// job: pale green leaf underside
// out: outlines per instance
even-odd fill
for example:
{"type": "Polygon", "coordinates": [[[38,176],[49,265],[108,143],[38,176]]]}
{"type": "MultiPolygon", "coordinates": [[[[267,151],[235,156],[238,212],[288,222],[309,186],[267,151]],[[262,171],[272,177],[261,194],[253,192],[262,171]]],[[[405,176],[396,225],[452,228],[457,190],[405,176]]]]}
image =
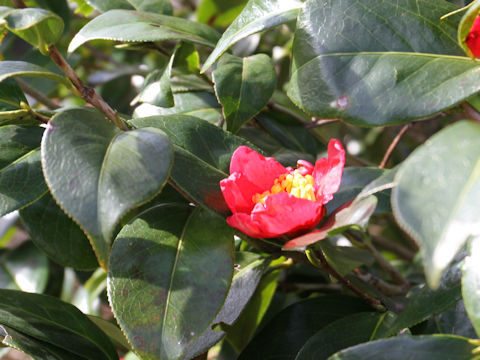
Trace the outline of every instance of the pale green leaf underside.
{"type": "Polygon", "coordinates": [[[422,252],[428,284],[434,288],[438,286],[441,274],[468,238],[480,234],[480,214],[478,205],[480,201],[480,126],[472,122],[462,121],[444,129],[419,148],[403,163],[395,177],[396,186],[392,192],[392,205],[396,219],[403,229],[418,242],[422,252]]]}
{"type": "Polygon", "coordinates": [[[57,74],[37,65],[22,61],[0,61],[0,82],[8,78],[17,76],[34,77],[39,77],[44,78],[58,82],[70,87],[71,85],[68,79],[61,75],[57,74]]]}

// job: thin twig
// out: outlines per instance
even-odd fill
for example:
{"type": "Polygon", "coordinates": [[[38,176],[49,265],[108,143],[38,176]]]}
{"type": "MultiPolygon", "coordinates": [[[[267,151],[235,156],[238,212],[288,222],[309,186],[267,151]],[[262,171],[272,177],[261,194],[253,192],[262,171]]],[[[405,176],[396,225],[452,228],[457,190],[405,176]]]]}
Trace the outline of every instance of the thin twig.
{"type": "Polygon", "coordinates": [[[40,103],[44,105],[50,109],[53,110],[60,108],[60,106],[38,91],[30,86],[25,82],[18,78],[16,80],[23,92],[29,95],[40,103]]]}
{"type": "Polygon", "coordinates": [[[393,285],[374,275],[369,273],[365,274],[357,274],[356,276],[360,278],[363,281],[373,286],[385,295],[388,296],[397,296],[404,295],[408,292],[409,288],[408,284],[400,285],[393,285]]]}
{"type": "Polygon", "coordinates": [[[412,125],[412,123],[409,123],[402,127],[402,128],[395,138],[394,139],[388,148],[379,166],[377,166],[381,169],[385,168],[385,167],[393,152],[395,148],[398,144],[401,139],[406,132],[412,125]]]}
{"type": "Polygon", "coordinates": [[[92,105],[100,111],[115,125],[124,130],[128,130],[128,128],[118,116],[117,114],[95,90],[83,83],[75,72],[62,56],[54,45],[50,45],[48,49],[51,58],[62,71],[70,80],[81,96],[84,100],[92,105]]]}
{"type": "Polygon", "coordinates": [[[465,115],[471,120],[475,121],[476,122],[480,122],[480,113],[474,108],[470,105],[467,103],[465,102],[461,104],[464,110],[465,115]]]}
{"type": "Polygon", "coordinates": [[[386,310],[383,304],[379,300],[372,297],[362,291],[353,285],[350,281],[346,279],[342,276],[334,269],[330,265],[321,251],[316,251],[312,249],[308,249],[305,253],[307,257],[310,261],[315,267],[320,268],[324,270],[338,281],[347,287],[352,291],[371,305],[375,309],[382,312],[386,310]]]}
{"type": "Polygon", "coordinates": [[[372,242],[376,245],[384,249],[393,253],[406,260],[412,261],[415,256],[414,252],[401,245],[383,237],[379,236],[371,236],[372,242]]]}

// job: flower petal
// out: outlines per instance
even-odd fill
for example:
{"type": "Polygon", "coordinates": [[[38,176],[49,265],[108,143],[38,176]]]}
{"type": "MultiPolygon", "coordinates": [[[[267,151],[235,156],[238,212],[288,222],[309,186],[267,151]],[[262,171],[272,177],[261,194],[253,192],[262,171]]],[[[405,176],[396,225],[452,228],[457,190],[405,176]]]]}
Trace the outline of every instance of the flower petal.
{"type": "Polygon", "coordinates": [[[470,50],[474,56],[479,57],[480,57],[480,16],[478,16],[475,20],[473,25],[470,31],[465,40],[465,42],[470,50]]]}
{"type": "Polygon", "coordinates": [[[287,169],[273,158],[269,157],[265,157],[253,150],[245,146],[239,146],[234,153],[230,165],[230,174],[239,173],[243,174],[249,182],[254,184],[263,191],[270,190],[276,178],[283,174],[288,173],[287,169]]]}
{"type": "Polygon", "coordinates": [[[325,204],[333,198],[333,194],[339,189],[345,161],[345,151],[339,141],[335,139],[331,139],[328,145],[328,158],[322,158],[317,161],[312,175],[315,181],[316,191],[316,201],[325,204]]]}
{"type": "Polygon", "coordinates": [[[254,194],[261,193],[265,190],[260,188],[255,184],[251,183],[243,174],[237,172],[232,174],[227,178],[220,181],[220,187],[226,202],[232,213],[241,212],[250,213],[254,206],[252,199],[254,194]]]}
{"type": "Polygon", "coordinates": [[[297,198],[289,194],[283,192],[266,197],[265,205],[258,203],[250,214],[240,213],[235,213],[226,220],[230,225],[255,238],[268,238],[277,237],[284,234],[290,234],[297,233],[302,230],[310,229],[316,226],[321,220],[324,215],[325,210],[321,203],[297,198]]]}

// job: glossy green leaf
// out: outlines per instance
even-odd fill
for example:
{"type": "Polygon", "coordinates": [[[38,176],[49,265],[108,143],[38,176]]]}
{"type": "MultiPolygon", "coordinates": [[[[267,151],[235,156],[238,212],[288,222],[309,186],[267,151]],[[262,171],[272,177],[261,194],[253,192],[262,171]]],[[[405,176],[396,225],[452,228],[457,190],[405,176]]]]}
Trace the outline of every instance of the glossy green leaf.
{"type": "Polygon", "coordinates": [[[134,119],[130,123],[137,128],[154,127],[161,129],[170,137],[175,149],[175,160],[171,175],[172,180],[187,194],[198,203],[222,214],[227,214],[229,210],[220,191],[219,182],[224,178],[228,177],[230,160],[233,153],[240,145],[252,146],[242,139],[222,130],[206,121],[193,117],[177,115],[169,116],[156,116],[134,119]]]}
{"type": "Polygon", "coordinates": [[[214,47],[217,41],[219,36],[217,32],[208,26],[177,17],[127,10],[110,10],[92,20],[79,31],[72,40],[67,51],[72,52],[84,43],[91,40],[98,39],[111,40],[127,42],[142,42],[172,40],[180,40],[190,42],[209,47],[214,47]]]}
{"type": "Polygon", "coordinates": [[[160,107],[168,108],[174,106],[174,100],[170,82],[170,67],[166,65],[163,69],[155,70],[146,77],[145,82],[142,89],[132,102],[131,106],[138,102],[151,104],[160,107]]]}
{"type": "Polygon", "coordinates": [[[478,65],[467,58],[458,57],[461,51],[456,41],[456,24],[454,18],[438,21],[442,15],[454,9],[453,5],[443,1],[382,0],[354,1],[315,0],[307,2],[298,22],[293,49],[292,73],[288,94],[297,105],[310,114],[324,118],[339,117],[352,124],[374,126],[405,122],[430,115],[453,106],[479,91],[478,65]],[[369,31],[359,31],[359,29],[372,29],[369,31]]]}
{"type": "Polygon", "coordinates": [[[140,118],[158,115],[170,115],[177,114],[193,116],[216,124],[221,118],[221,108],[213,94],[201,91],[203,92],[192,92],[178,93],[174,94],[174,100],[175,106],[170,108],[164,108],[158,107],[148,104],[143,104],[137,107],[134,112],[134,118],[140,118]]]}
{"type": "Polygon", "coordinates": [[[417,148],[401,166],[395,178],[397,185],[392,192],[392,205],[397,223],[420,245],[428,283],[431,287],[436,288],[442,273],[456,254],[463,246],[469,236],[480,234],[480,215],[478,205],[480,201],[480,126],[476,123],[464,121],[455,124],[436,134],[425,144],[417,148]]]}
{"type": "Polygon", "coordinates": [[[69,5],[67,0],[35,0],[42,8],[48,9],[56,14],[62,18],[64,25],[64,32],[68,31],[72,15],[69,5]]]}
{"type": "Polygon", "coordinates": [[[111,239],[115,228],[122,216],[132,209],[148,201],[158,194],[168,178],[172,162],[172,147],[168,138],[163,132],[153,128],[146,128],[127,132],[123,132],[105,120],[101,114],[93,110],[83,109],[72,109],[57,114],[50,121],[42,142],[42,163],[46,180],[53,196],[61,206],[87,233],[102,267],[107,267],[111,239]]]}
{"type": "Polygon", "coordinates": [[[94,316],[89,315],[88,318],[94,323],[106,334],[107,334],[110,339],[114,345],[123,349],[127,351],[131,349],[131,346],[125,336],[117,325],[111,321],[106,320],[100,317],[94,316]]]}
{"type": "Polygon", "coordinates": [[[47,360],[83,360],[85,358],[58,347],[54,345],[24,334],[9,327],[0,325],[0,336],[2,336],[2,328],[6,334],[2,342],[3,344],[19,350],[30,356],[34,359],[47,360]]]}
{"type": "Polygon", "coordinates": [[[213,72],[213,80],[215,84],[215,91],[218,98],[223,107],[223,112],[227,125],[227,130],[234,133],[238,131],[242,125],[258,113],[267,104],[271,97],[275,88],[276,82],[276,74],[271,60],[266,54],[258,54],[250,57],[241,58],[228,55],[224,55],[217,63],[213,72]]]}
{"type": "Polygon", "coordinates": [[[44,194],[47,190],[42,171],[39,148],[27,152],[13,161],[9,164],[0,169],[0,215],[4,215],[14,210],[20,209],[34,201],[44,194]]]}
{"type": "Polygon", "coordinates": [[[32,242],[27,242],[12,250],[0,253],[0,288],[7,289],[21,290],[27,292],[33,292],[40,293],[44,291],[46,287],[49,274],[49,268],[48,259],[34,246],[32,242]]]}
{"type": "Polygon", "coordinates": [[[210,325],[195,342],[189,348],[184,358],[189,359],[205,352],[225,336],[224,327],[229,327],[238,322],[249,303],[262,282],[262,276],[269,264],[269,260],[253,253],[243,252],[236,253],[235,266],[235,271],[229,292],[220,311],[210,325]],[[213,330],[215,325],[220,325],[222,330],[217,329],[213,330]]]}
{"type": "Polygon", "coordinates": [[[88,16],[93,12],[94,8],[90,6],[87,2],[87,0],[72,0],[77,6],[75,13],[81,14],[82,15],[86,17],[88,16]]]}
{"type": "Polygon", "coordinates": [[[232,0],[228,1],[220,0],[202,0],[199,4],[196,10],[197,20],[198,22],[208,24],[217,27],[226,27],[230,25],[241,12],[249,0],[232,0]]]}
{"type": "Polygon", "coordinates": [[[256,335],[243,352],[239,355],[239,360],[251,360],[273,358],[294,359],[297,353],[309,338],[325,326],[336,320],[348,315],[358,312],[369,310],[368,305],[356,298],[340,295],[325,295],[320,297],[299,302],[288,307],[282,311],[256,335]]]}
{"type": "Polygon", "coordinates": [[[102,12],[115,9],[121,9],[134,10],[171,15],[173,11],[172,7],[169,0],[87,0],[88,3],[96,9],[102,12]]]}
{"type": "Polygon", "coordinates": [[[40,147],[40,144],[44,130],[43,128],[36,126],[27,126],[7,125],[0,127],[0,149],[3,149],[0,153],[0,169],[3,169],[30,152],[40,147]]]}
{"type": "Polygon", "coordinates": [[[202,72],[206,71],[219,57],[233,45],[239,41],[253,34],[296,19],[300,9],[302,6],[302,2],[298,0],[250,0],[241,13],[224,33],[214,50],[204,64],[202,72]]]}
{"type": "Polygon", "coordinates": [[[106,335],[75,307],[50,296],[26,293],[12,290],[0,290],[0,324],[13,329],[35,339],[48,343],[75,354],[80,358],[95,360],[114,360],[118,359],[115,349],[106,335]]]}
{"type": "Polygon", "coordinates": [[[294,360],[327,360],[329,356],[340,350],[362,343],[369,341],[378,324],[382,319],[383,315],[378,313],[370,312],[363,312],[350,315],[335,321],[327,325],[309,339],[301,349],[294,360]]]}
{"type": "Polygon", "coordinates": [[[62,265],[81,270],[88,270],[93,269],[98,266],[96,258],[88,239],[78,225],[69,217],[63,211],[48,192],[38,200],[26,207],[20,210],[20,216],[35,245],[43,251],[54,261],[62,265]]]}
{"type": "Polygon", "coordinates": [[[27,109],[18,109],[20,110],[4,111],[0,111],[0,126],[7,125],[37,125],[38,121],[35,117],[33,113],[27,109]]]}
{"type": "Polygon", "coordinates": [[[120,232],[112,248],[108,278],[108,291],[114,313],[121,327],[138,354],[143,359],[178,359],[183,357],[188,349],[207,328],[222,307],[228,292],[233,273],[233,231],[222,219],[204,210],[196,209],[192,214],[188,207],[160,205],[141,214],[120,232]],[[140,294],[143,300],[137,301],[140,294]]]}
{"type": "Polygon", "coordinates": [[[450,270],[445,273],[438,289],[434,291],[425,285],[410,297],[408,303],[405,307],[395,319],[389,328],[385,328],[386,334],[378,333],[379,337],[394,335],[402,330],[413,326],[427,319],[435,314],[439,314],[450,308],[461,299],[461,272],[459,264],[455,264],[450,270]]]}
{"type": "Polygon", "coordinates": [[[172,67],[178,70],[189,73],[198,73],[200,64],[200,59],[199,54],[193,44],[185,42],[180,42],[176,48],[174,54],[174,58],[172,67]]]}
{"type": "Polygon", "coordinates": [[[49,11],[38,8],[12,9],[3,12],[6,8],[2,8],[2,16],[5,28],[39,49],[42,54],[48,54],[48,46],[54,44],[58,41],[62,34],[64,26],[63,20],[57,15],[49,11]]]}
{"type": "Polygon", "coordinates": [[[443,360],[473,360],[477,358],[473,351],[478,345],[471,343],[469,339],[455,336],[435,335],[436,336],[399,337],[362,344],[348,348],[328,358],[328,360],[369,360],[373,359],[380,360],[402,360],[406,359],[413,360],[424,360],[428,359],[443,360]]]}
{"type": "Polygon", "coordinates": [[[302,249],[326,238],[326,237],[336,235],[351,227],[358,228],[365,228],[377,205],[377,199],[373,194],[356,202],[351,202],[346,204],[338,209],[327,218],[319,229],[313,231],[295,238],[287,242],[283,247],[285,249],[302,249]]]}
{"type": "Polygon", "coordinates": [[[263,318],[272,300],[276,290],[280,274],[279,270],[268,272],[263,278],[262,278],[255,292],[243,311],[233,325],[233,326],[228,329],[227,341],[239,352],[244,349],[255,333],[263,318]]]}
{"type": "Polygon", "coordinates": [[[61,75],[57,74],[37,65],[22,61],[0,61],[0,82],[8,78],[18,76],[34,77],[38,77],[47,79],[51,80],[70,86],[70,83],[68,79],[61,75]]]}
{"type": "Polygon", "coordinates": [[[479,295],[480,283],[480,270],[478,264],[480,264],[480,238],[476,237],[471,240],[469,246],[469,254],[465,259],[465,263],[463,268],[462,289],[463,298],[467,312],[477,333],[480,334],[480,299],[479,295]]]}

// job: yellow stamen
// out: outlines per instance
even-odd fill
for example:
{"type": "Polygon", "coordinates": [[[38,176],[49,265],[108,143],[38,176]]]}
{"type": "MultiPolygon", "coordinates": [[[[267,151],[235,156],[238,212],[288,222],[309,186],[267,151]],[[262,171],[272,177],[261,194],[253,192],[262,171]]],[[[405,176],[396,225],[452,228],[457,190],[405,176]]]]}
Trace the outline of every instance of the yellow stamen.
{"type": "Polygon", "coordinates": [[[301,175],[296,169],[293,174],[282,174],[276,179],[271,189],[262,193],[255,194],[252,198],[252,200],[255,204],[260,203],[265,204],[266,197],[270,195],[282,192],[286,192],[298,198],[315,201],[314,180],[311,175],[301,175]]]}

